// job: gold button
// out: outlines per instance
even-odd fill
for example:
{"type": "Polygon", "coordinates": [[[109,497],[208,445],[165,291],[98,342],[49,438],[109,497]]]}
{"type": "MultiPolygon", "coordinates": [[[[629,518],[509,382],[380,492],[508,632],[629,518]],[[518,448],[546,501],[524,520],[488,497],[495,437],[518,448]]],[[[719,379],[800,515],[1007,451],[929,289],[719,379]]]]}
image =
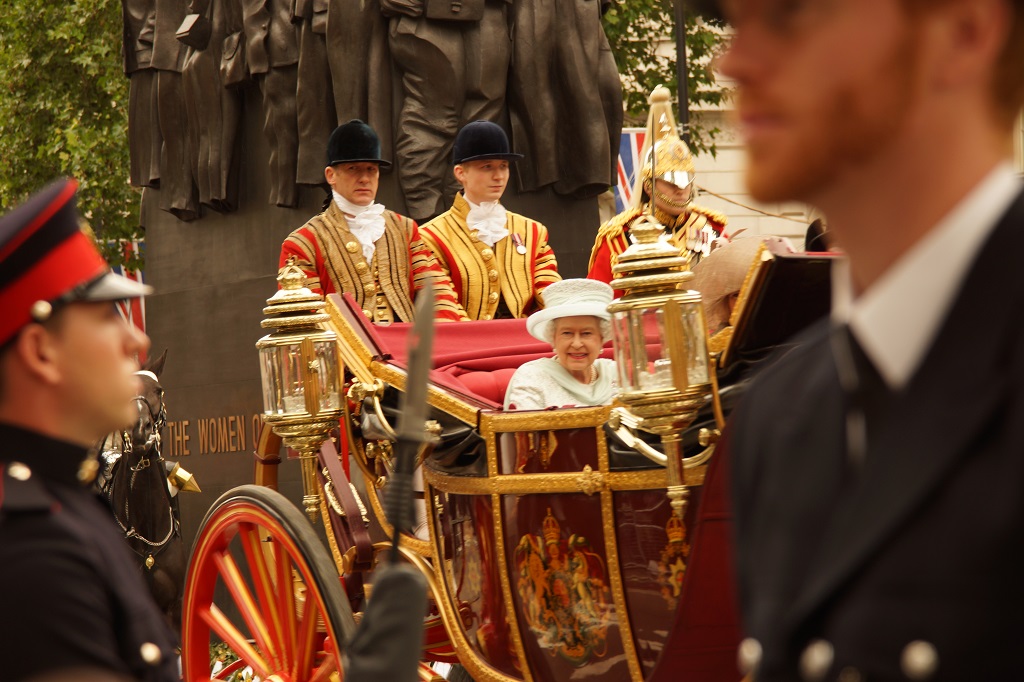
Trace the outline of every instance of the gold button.
{"type": "Polygon", "coordinates": [[[824,679],[833,663],[834,651],[830,643],[822,639],[816,639],[805,648],[800,657],[799,663],[802,679],[808,682],[818,682],[824,679]]]}
{"type": "Polygon", "coordinates": [[[36,300],[30,308],[30,314],[33,320],[40,323],[44,322],[50,317],[53,309],[51,303],[44,300],[36,300]]]}
{"type": "Polygon", "coordinates": [[[373,283],[369,283],[364,286],[364,290],[367,294],[371,294],[375,293],[377,288],[375,284],[373,283]]]}
{"type": "Polygon", "coordinates": [[[492,319],[492,315],[490,314],[484,314],[481,319],[488,320],[492,319]]]}
{"type": "Polygon", "coordinates": [[[366,263],[364,262],[360,262],[356,264],[356,268],[357,272],[361,273],[365,273],[367,271],[368,267],[366,263]]]}
{"type": "Polygon", "coordinates": [[[745,638],[740,644],[737,653],[738,666],[741,673],[746,676],[752,675],[757,669],[760,664],[762,656],[762,648],[758,640],[751,638],[745,638]]]}
{"type": "Polygon", "coordinates": [[[159,647],[155,644],[150,642],[146,642],[140,646],[140,655],[145,662],[150,665],[158,665],[162,660],[162,654],[159,647]]]}
{"type": "Polygon", "coordinates": [[[493,303],[497,301],[499,297],[498,293],[493,291],[489,294],[488,299],[489,303],[493,303]]]}
{"type": "Polygon", "coordinates": [[[497,270],[493,269],[488,272],[488,277],[491,282],[495,282],[498,278],[498,274],[497,270]]]}
{"type": "Polygon", "coordinates": [[[367,309],[363,309],[363,312],[366,317],[372,319],[372,313],[371,311],[367,309]]]}
{"type": "Polygon", "coordinates": [[[488,248],[484,248],[480,252],[485,261],[490,261],[493,257],[493,253],[492,249],[488,248]]]}
{"type": "Polygon", "coordinates": [[[14,461],[10,463],[7,470],[9,476],[19,481],[26,481],[31,477],[32,473],[29,467],[22,463],[14,461]]]}
{"type": "Polygon", "coordinates": [[[351,253],[356,253],[359,249],[358,243],[354,241],[346,242],[346,249],[351,253]]]}
{"type": "Polygon", "coordinates": [[[932,677],[938,668],[939,661],[936,649],[931,643],[921,640],[909,642],[903,649],[900,662],[902,671],[910,680],[926,680],[932,677]]]}

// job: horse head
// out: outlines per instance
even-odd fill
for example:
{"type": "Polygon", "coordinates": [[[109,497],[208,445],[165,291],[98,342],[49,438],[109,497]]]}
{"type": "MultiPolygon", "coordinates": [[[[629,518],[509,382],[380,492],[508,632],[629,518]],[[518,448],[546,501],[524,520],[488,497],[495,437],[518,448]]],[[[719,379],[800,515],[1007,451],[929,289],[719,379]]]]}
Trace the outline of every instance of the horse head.
{"type": "Polygon", "coordinates": [[[138,410],[138,417],[130,432],[132,457],[138,458],[155,449],[158,456],[162,428],[165,424],[167,415],[164,400],[164,389],[160,382],[160,378],[166,358],[166,349],[158,358],[146,362],[136,374],[140,379],[142,389],[135,399],[138,410]]]}

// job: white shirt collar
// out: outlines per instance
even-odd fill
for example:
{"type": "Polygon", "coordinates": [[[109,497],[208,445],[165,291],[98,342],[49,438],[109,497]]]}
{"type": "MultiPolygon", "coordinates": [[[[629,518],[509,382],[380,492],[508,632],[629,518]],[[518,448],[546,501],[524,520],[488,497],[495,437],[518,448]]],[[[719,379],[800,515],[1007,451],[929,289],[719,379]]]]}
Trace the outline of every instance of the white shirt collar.
{"type": "Polygon", "coordinates": [[[372,262],[375,251],[375,244],[385,233],[384,205],[375,202],[364,206],[357,205],[349,201],[339,193],[332,189],[333,199],[338,208],[345,214],[349,230],[357,239],[360,243],[362,252],[366,261],[372,262]]]}
{"type": "Polygon", "coordinates": [[[507,228],[507,214],[506,210],[499,201],[487,202],[477,204],[467,199],[467,203],[470,208],[466,220],[469,229],[476,232],[476,238],[492,248],[496,242],[508,236],[509,232],[507,228]]]}
{"type": "Polygon", "coordinates": [[[1021,189],[1021,182],[1009,163],[1002,163],[992,171],[926,235],[894,264],[861,296],[854,299],[848,264],[844,259],[833,270],[833,321],[847,322],[860,345],[889,387],[897,391],[905,387],[927,353],[962,284],[983,243],[1021,189]]]}

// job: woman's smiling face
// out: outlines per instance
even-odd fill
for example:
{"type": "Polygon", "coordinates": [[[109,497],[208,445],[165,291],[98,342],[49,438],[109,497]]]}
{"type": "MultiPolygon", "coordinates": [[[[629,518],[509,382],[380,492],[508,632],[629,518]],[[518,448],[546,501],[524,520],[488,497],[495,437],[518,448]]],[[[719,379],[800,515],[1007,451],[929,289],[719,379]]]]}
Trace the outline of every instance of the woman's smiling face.
{"type": "Polygon", "coordinates": [[[553,320],[554,332],[553,347],[556,354],[557,361],[576,378],[584,382],[588,381],[590,368],[601,353],[603,342],[599,318],[592,316],[567,316],[553,320]]]}

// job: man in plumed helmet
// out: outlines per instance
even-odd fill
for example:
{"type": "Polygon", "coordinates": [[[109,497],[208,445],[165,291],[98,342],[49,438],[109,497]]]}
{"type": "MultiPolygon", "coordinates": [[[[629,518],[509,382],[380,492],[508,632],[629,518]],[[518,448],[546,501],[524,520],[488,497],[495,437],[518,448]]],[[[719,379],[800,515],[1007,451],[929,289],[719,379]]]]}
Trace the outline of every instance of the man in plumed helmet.
{"type": "MultiPolygon", "coordinates": [[[[630,245],[629,236],[631,226],[646,215],[653,204],[653,216],[664,225],[672,240],[690,260],[691,266],[710,253],[713,241],[723,236],[727,220],[724,215],[693,203],[695,189],[693,158],[686,144],[678,136],[667,89],[660,85],[652,94],[645,144],[640,156],[642,166],[638,170],[632,205],[600,227],[592,250],[587,277],[613,284],[613,268],[620,254],[630,245]]],[[[623,293],[616,289],[617,296],[623,293]]]]}
{"type": "Polygon", "coordinates": [[[137,355],[149,347],[149,338],[122,319],[114,301],[142,296],[149,288],[113,274],[79,224],[75,206],[76,182],[65,180],[52,185],[0,219],[0,417],[0,677],[5,680],[115,681],[129,679],[168,682],[179,679],[175,638],[149,595],[122,535],[106,507],[90,486],[98,468],[94,446],[104,435],[137,419],[134,397],[140,390],[137,355]]]}
{"type": "Polygon", "coordinates": [[[375,202],[380,170],[390,168],[390,163],[381,159],[379,138],[371,127],[357,118],[335,128],[328,141],[325,177],[331,189],[331,197],[324,211],[290,234],[283,243],[280,258],[281,267],[292,257],[307,276],[307,286],[316,293],[351,293],[372,323],[412,322],[415,293],[428,282],[433,282],[436,296],[435,315],[440,320],[462,320],[467,319],[453,292],[451,282],[440,267],[432,252],[421,240],[419,228],[414,221],[389,210],[375,202]]]}
{"type": "Polygon", "coordinates": [[[454,174],[462,189],[449,210],[423,226],[422,232],[425,243],[431,248],[450,277],[460,302],[470,319],[521,318],[543,307],[542,290],[550,284],[560,280],[555,255],[548,242],[547,228],[540,223],[505,209],[500,201],[509,179],[511,162],[523,157],[511,152],[506,134],[501,127],[491,122],[480,120],[468,124],[459,131],[454,144],[454,174]]]}

